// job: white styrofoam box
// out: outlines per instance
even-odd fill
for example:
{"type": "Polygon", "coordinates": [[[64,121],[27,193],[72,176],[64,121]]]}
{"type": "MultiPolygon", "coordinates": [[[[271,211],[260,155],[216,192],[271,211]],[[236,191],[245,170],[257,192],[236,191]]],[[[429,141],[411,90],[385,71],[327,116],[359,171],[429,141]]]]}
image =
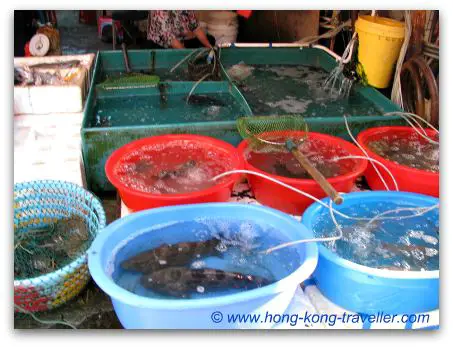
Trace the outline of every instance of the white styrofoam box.
{"type": "Polygon", "coordinates": [[[81,168],[81,139],[80,132],[83,115],[82,113],[75,113],[71,114],[33,115],[18,115],[14,116],[14,183],[19,182],[43,179],[52,179],[69,181],[83,186],[83,180],[81,168]]]}
{"type": "Polygon", "coordinates": [[[89,90],[94,67],[95,54],[87,54],[83,55],[52,56],[38,57],[14,58],[14,67],[20,67],[26,65],[31,65],[47,63],[49,64],[75,60],[81,61],[81,73],[72,80],[70,84],[65,85],[23,86],[14,86],[14,114],[26,114],[30,115],[35,114],[68,113],[82,112],[85,100],[89,90]]]}

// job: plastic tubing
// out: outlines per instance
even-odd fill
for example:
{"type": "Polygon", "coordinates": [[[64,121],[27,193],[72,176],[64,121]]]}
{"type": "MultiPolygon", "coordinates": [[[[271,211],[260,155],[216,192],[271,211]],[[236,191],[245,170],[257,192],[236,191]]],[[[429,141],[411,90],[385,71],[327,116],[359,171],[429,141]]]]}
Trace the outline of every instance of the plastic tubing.
{"type": "MultiPolygon", "coordinates": [[[[364,154],[367,158],[371,159],[366,151],[354,137],[350,129],[348,124],[347,117],[345,116],[343,116],[346,128],[349,135],[352,140],[356,145],[364,154]]],[[[386,182],[383,178],[380,172],[376,167],[373,161],[371,160],[370,159],[372,165],[378,176],[382,182],[387,191],[389,191],[390,190],[386,182]]]]}
{"type": "MultiPolygon", "coordinates": [[[[327,204],[310,194],[300,190],[276,179],[261,173],[249,170],[232,170],[219,174],[211,179],[214,181],[228,175],[240,173],[258,176],[273,182],[311,199],[323,206],[329,209],[330,215],[335,226],[339,232],[338,236],[335,236],[323,238],[316,238],[299,240],[281,244],[263,251],[264,253],[268,254],[276,250],[297,244],[311,242],[320,242],[335,241],[343,237],[342,229],[335,217],[335,214],[347,219],[362,221],[369,221],[370,224],[376,220],[391,220],[398,219],[398,220],[411,218],[422,215],[434,209],[439,207],[439,204],[427,207],[394,209],[386,211],[372,218],[354,217],[349,216],[337,210],[332,207],[332,200],[327,204]],[[418,212],[412,215],[397,217],[383,217],[384,215],[401,211],[402,210],[414,210],[418,212]]],[[[364,159],[363,157],[359,157],[364,159]]]]}

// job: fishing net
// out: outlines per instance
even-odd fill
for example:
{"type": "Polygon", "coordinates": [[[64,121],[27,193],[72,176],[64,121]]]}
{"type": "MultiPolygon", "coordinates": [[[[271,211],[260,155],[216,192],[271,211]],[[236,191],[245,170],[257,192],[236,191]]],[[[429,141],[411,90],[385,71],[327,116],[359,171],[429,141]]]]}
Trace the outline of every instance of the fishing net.
{"type": "Polygon", "coordinates": [[[308,126],[303,117],[298,115],[284,115],[280,116],[264,116],[244,117],[237,119],[237,128],[242,138],[250,140],[250,144],[256,148],[268,144],[280,147],[284,146],[287,140],[290,140],[297,144],[302,142],[307,138],[308,126]]]}
{"type": "Polygon", "coordinates": [[[41,311],[56,307],[78,294],[89,280],[87,265],[86,253],[98,231],[105,226],[105,214],[99,200],[91,194],[75,184],[58,181],[35,181],[16,184],[14,190],[14,269],[15,305],[19,306],[22,311],[41,311]]]}
{"type": "Polygon", "coordinates": [[[115,89],[123,89],[138,88],[155,87],[160,81],[159,77],[155,75],[150,75],[142,73],[133,72],[130,64],[127,49],[125,44],[123,41],[122,47],[125,69],[125,73],[115,76],[108,77],[106,80],[97,86],[99,88],[108,90],[115,89]]]}
{"type": "Polygon", "coordinates": [[[155,87],[160,81],[159,76],[155,75],[149,75],[138,73],[133,72],[129,73],[125,73],[121,75],[108,77],[106,80],[95,87],[107,90],[124,89],[138,88],[155,87]]]}
{"type": "MultiPolygon", "coordinates": [[[[325,167],[324,158],[321,154],[321,146],[326,146],[327,140],[320,139],[315,143],[312,139],[308,138],[308,127],[303,117],[299,115],[289,115],[287,116],[247,117],[238,119],[237,126],[239,132],[243,138],[251,139],[251,146],[253,151],[257,152],[257,148],[262,152],[271,152],[274,159],[280,159],[275,164],[283,171],[288,173],[291,176],[295,175],[297,176],[302,175],[301,178],[311,178],[315,180],[327,195],[329,195],[336,204],[341,204],[343,200],[336,190],[327,180],[325,175],[327,172],[329,177],[340,175],[341,173],[338,163],[329,163],[329,168],[324,172],[320,169],[325,167]],[[275,148],[281,153],[276,154],[275,148]]],[[[335,153],[335,149],[330,152],[335,153]]]]}

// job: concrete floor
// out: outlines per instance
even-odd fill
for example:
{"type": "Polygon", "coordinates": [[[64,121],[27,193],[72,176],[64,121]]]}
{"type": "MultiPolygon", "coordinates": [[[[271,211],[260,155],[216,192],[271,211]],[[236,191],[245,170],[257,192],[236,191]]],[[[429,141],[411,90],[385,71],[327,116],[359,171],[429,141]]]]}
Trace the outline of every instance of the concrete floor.
{"type": "Polygon", "coordinates": [[[97,31],[97,25],[90,25],[79,23],[79,11],[65,10],[56,11],[58,26],[60,33],[61,46],[63,55],[94,53],[100,50],[112,50],[112,44],[103,42],[98,36],[97,31]]]}

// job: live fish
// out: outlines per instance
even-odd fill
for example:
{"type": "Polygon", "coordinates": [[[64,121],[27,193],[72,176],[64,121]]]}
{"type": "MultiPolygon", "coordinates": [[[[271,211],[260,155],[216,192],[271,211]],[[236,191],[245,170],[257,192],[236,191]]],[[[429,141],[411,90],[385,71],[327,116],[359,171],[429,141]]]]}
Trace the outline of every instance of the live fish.
{"type": "Polygon", "coordinates": [[[188,103],[194,105],[199,105],[206,106],[204,105],[213,106],[226,106],[226,105],[223,101],[219,100],[216,98],[205,95],[191,95],[188,100],[188,103]]]}
{"type": "Polygon", "coordinates": [[[169,171],[167,170],[163,170],[159,173],[158,177],[162,179],[178,177],[183,176],[188,169],[193,168],[197,165],[196,161],[194,160],[190,160],[185,163],[179,166],[174,170],[169,171]]]}
{"type": "Polygon", "coordinates": [[[55,252],[62,252],[71,258],[75,257],[83,253],[83,245],[90,239],[89,231],[85,222],[84,218],[74,214],[73,216],[61,219],[51,226],[48,237],[44,238],[43,242],[38,242],[38,247],[48,249],[55,252]]]}
{"type": "MultiPolygon", "coordinates": [[[[304,168],[300,166],[300,164],[291,159],[285,162],[278,160],[274,165],[274,169],[276,174],[280,176],[291,178],[308,179],[312,178],[304,168]]],[[[321,164],[315,163],[311,163],[327,178],[334,177],[339,174],[339,166],[335,163],[331,163],[325,162],[321,164]]]]}
{"type": "Polygon", "coordinates": [[[219,239],[211,239],[203,242],[182,242],[171,245],[171,244],[162,245],[156,248],[138,254],[122,262],[121,267],[126,270],[130,270],[145,273],[153,272],[171,266],[181,266],[188,265],[197,257],[213,255],[220,255],[221,253],[218,247],[221,242],[219,239]]]}
{"type": "Polygon", "coordinates": [[[427,171],[435,172],[439,172],[439,146],[434,144],[421,142],[418,148],[411,147],[409,143],[402,140],[391,142],[380,140],[382,141],[370,141],[367,146],[375,153],[383,157],[388,160],[410,167],[427,171]]]}
{"type": "Polygon", "coordinates": [[[163,83],[159,83],[158,86],[158,87],[160,94],[160,104],[161,108],[166,108],[168,103],[168,92],[167,94],[168,85],[167,85],[163,83]]]}
{"type": "Polygon", "coordinates": [[[414,251],[420,251],[424,253],[422,254],[428,255],[432,253],[433,252],[438,252],[434,248],[415,245],[407,245],[397,244],[397,245],[385,242],[382,242],[382,246],[383,248],[391,251],[397,253],[399,253],[403,251],[409,252],[414,251]]]}
{"type": "Polygon", "coordinates": [[[194,293],[204,293],[208,291],[218,290],[231,288],[242,289],[252,289],[261,287],[273,283],[268,279],[252,275],[225,271],[210,268],[198,269],[193,269],[182,267],[171,267],[141,276],[141,283],[144,287],[165,295],[183,298],[187,298],[194,293]]]}

